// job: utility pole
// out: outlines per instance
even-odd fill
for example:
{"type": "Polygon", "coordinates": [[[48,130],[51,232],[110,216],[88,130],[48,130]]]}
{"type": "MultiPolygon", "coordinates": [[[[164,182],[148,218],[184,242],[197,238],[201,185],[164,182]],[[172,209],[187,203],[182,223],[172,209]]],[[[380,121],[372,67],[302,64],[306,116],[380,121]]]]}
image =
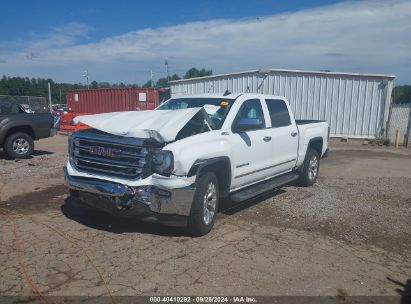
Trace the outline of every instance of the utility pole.
{"type": "Polygon", "coordinates": [[[411,137],[411,106],[411,97],[410,95],[409,102],[410,103],[409,110],[408,120],[407,131],[406,136],[404,144],[405,147],[409,147],[410,143],[409,144],[409,140],[411,137]]]}
{"type": "Polygon", "coordinates": [[[89,77],[88,70],[85,70],[85,74],[84,72],[83,77],[87,78],[86,79],[87,89],[89,89],[89,77]]]}
{"type": "Polygon", "coordinates": [[[152,89],[154,87],[153,80],[153,72],[154,71],[150,70],[150,75],[151,85],[152,89]]]}
{"type": "Polygon", "coordinates": [[[166,56],[165,61],[165,62],[167,77],[167,82],[171,81],[170,80],[169,69],[168,61],[168,59],[166,56]]]}
{"type": "Polygon", "coordinates": [[[50,82],[48,82],[48,88],[49,104],[49,108],[51,114],[52,111],[52,106],[51,93],[51,89],[50,82]]]}

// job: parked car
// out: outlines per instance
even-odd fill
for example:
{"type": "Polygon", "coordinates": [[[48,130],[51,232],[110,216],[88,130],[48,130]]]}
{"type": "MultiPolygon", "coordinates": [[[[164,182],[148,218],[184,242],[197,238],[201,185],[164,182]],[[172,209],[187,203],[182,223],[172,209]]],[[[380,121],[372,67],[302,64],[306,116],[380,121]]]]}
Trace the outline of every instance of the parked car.
{"type": "Polygon", "coordinates": [[[284,97],[252,94],[229,94],[174,97],[160,105],[156,110],[150,111],[106,113],[76,117],[77,121],[87,124],[91,129],[73,133],[69,140],[70,157],[65,169],[65,179],[71,194],[89,205],[116,215],[136,217],[151,221],[158,221],[171,225],[185,224],[191,233],[199,236],[207,234],[213,227],[221,198],[229,197],[236,202],[244,201],[267,191],[297,180],[303,186],[313,185],[318,177],[320,160],[326,153],[328,145],[328,125],[326,121],[295,120],[288,102],[284,97]]]}
{"type": "Polygon", "coordinates": [[[28,112],[19,104],[12,102],[1,101],[0,104],[0,146],[9,157],[14,158],[26,158],[30,156],[34,149],[34,141],[43,138],[49,137],[51,133],[51,129],[53,125],[53,116],[49,113],[36,113],[28,112]]]}
{"type": "Polygon", "coordinates": [[[69,109],[67,107],[59,105],[53,105],[52,108],[52,115],[55,116],[60,116],[68,113],[69,111],[69,109]]]}
{"type": "Polygon", "coordinates": [[[33,113],[35,112],[31,109],[30,105],[26,104],[20,104],[20,107],[27,113],[33,113]]]}

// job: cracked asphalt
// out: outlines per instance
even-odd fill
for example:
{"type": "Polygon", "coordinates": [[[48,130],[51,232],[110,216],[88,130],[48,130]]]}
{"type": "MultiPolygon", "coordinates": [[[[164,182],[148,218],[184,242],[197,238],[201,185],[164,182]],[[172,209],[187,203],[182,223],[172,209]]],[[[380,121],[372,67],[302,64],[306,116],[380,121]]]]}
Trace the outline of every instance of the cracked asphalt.
{"type": "MultiPolygon", "coordinates": [[[[5,159],[0,153],[0,206],[24,216],[14,216],[23,259],[28,274],[47,296],[107,296],[105,284],[82,250],[84,248],[111,288],[114,296],[151,295],[315,295],[337,296],[342,295],[400,295],[402,288],[411,281],[411,150],[396,151],[384,148],[337,147],[321,164],[319,182],[311,188],[301,188],[291,185],[238,205],[227,200],[223,202],[214,229],[209,235],[199,238],[192,238],[182,229],[118,219],[86,208],[67,196],[67,192],[62,183],[62,170],[66,157],[66,137],[59,136],[37,142],[38,151],[33,158],[16,162],[5,159]]],[[[1,234],[0,259],[0,296],[35,295],[21,272],[16,255],[16,245],[12,222],[4,215],[0,215],[1,234]]]]}

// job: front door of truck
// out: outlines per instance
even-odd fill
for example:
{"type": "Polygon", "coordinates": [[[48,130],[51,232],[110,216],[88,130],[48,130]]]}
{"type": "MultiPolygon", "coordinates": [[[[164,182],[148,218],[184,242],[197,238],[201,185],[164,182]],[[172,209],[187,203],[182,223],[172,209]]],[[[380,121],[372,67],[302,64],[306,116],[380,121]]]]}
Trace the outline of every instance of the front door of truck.
{"type": "Polygon", "coordinates": [[[239,187],[260,181],[268,177],[270,164],[272,160],[270,153],[271,147],[269,139],[270,130],[266,129],[266,121],[260,99],[256,98],[246,100],[242,103],[233,121],[231,129],[232,133],[229,137],[233,155],[232,161],[233,171],[231,189],[239,188],[239,187]]]}

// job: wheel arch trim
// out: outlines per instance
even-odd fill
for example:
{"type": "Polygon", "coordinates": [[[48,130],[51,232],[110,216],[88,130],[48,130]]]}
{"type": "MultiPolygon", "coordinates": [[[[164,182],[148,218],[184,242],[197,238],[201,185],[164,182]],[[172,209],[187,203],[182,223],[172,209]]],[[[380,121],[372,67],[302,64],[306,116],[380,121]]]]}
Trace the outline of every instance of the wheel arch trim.
{"type": "Polygon", "coordinates": [[[30,136],[33,140],[36,140],[36,135],[35,130],[32,125],[28,124],[20,125],[22,124],[15,123],[11,123],[6,125],[0,129],[0,141],[3,142],[5,141],[7,137],[14,133],[25,133],[30,136]]]}
{"type": "MultiPolygon", "coordinates": [[[[228,195],[231,183],[231,179],[232,175],[231,170],[231,162],[228,156],[222,156],[221,157],[217,157],[206,159],[199,159],[194,162],[188,173],[188,177],[196,175],[198,179],[198,177],[201,172],[211,166],[215,165],[219,163],[224,163],[225,170],[220,170],[220,178],[223,177],[225,181],[223,185],[220,190],[220,195],[223,197],[228,195]]],[[[219,176],[216,177],[219,178],[219,176]]]]}
{"type": "Polygon", "coordinates": [[[318,136],[310,139],[307,146],[307,149],[306,154],[309,148],[311,148],[316,149],[319,153],[320,159],[322,156],[322,150],[324,146],[324,138],[322,136],[318,136]],[[321,142],[321,148],[319,152],[314,146],[314,142],[315,143],[317,142],[321,142]]]}

